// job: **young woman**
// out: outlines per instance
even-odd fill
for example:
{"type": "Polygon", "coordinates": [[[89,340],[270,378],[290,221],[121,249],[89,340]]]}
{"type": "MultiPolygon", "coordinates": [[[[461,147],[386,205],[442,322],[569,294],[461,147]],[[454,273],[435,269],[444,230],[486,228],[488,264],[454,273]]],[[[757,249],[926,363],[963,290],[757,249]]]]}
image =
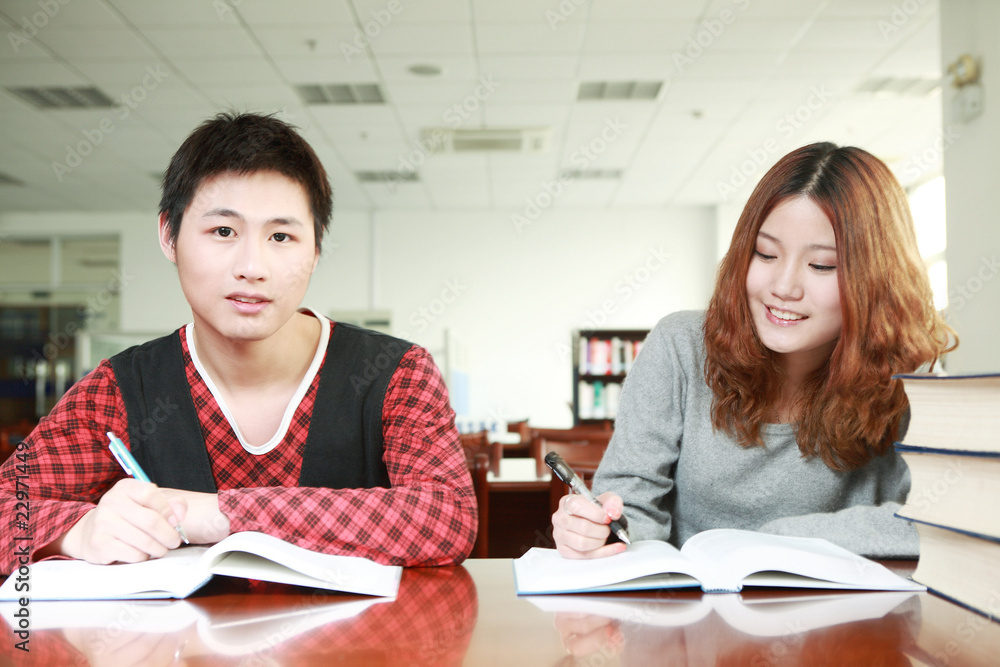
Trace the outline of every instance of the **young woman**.
{"type": "Polygon", "coordinates": [[[909,471],[892,447],[905,430],[909,407],[901,384],[891,376],[929,366],[953,346],[954,333],[935,310],[904,192],[885,164],[861,149],[818,142],[782,157],[755,188],[738,222],[707,312],[680,312],[665,317],[650,334],[624,386],[614,435],[593,484],[605,508],[566,495],[552,519],[556,547],[565,557],[600,557],[623,551],[626,545],[608,541],[608,522],[625,512],[632,540],[659,539],[679,545],[701,530],[724,527],[827,539],[860,554],[876,557],[914,557],[919,547],[913,526],[893,516],[909,490],[909,471]]]}

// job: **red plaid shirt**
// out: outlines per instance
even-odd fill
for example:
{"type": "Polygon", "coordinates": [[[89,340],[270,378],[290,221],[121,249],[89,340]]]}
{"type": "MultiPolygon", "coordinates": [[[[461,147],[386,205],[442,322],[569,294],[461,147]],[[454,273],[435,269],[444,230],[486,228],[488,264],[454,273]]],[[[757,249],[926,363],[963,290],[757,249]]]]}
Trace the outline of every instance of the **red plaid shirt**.
{"type": "MultiPolygon", "coordinates": [[[[476,536],[477,505],[444,384],[427,351],[415,346],[405,353],[393,375],[383,400],[384,459],[392,488],[350,489],[301,488],[296,486],[320,373],[314,377],[281,444],[259,457],[244,451],[224,414],[192,362],[185,335],[181,335],[187,375],[217,485],[220,510],[229,518],[232,531],[259,530],[316,551],[367,557],[378,562],[408,566],[455,564],[467,557],[476,536]]],[[[61,535],[95,505],[102,495],[124,475],[106,445],[106,431],[114,431],[128,444],[127,413],[110,363],[106,360],[70,390],[24,442],[28,449],[15,453],[0,470],[0,573],[16,571],[24,547],[35,552],[61,535]],[[17,516],[17,489],[27,490],[29,517],[17,516]]]]}

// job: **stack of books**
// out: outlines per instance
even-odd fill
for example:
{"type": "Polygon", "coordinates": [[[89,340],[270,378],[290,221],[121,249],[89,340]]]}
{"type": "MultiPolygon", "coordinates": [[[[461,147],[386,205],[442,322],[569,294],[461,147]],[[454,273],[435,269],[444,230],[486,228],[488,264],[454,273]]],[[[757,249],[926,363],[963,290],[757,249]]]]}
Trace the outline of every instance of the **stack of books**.
{"type": "Polygon", "coordinates": [[[895,446],[908,465],[911,473],[911,489],[906,502],[896,515],[916,523],[920,540],[920,558],[912,578],[935,592],[994,619],[1000,620],[1000,452],[1000,374],[968,375],[900,375],[910,403],[911,420],[903,441],[895,446]]]}

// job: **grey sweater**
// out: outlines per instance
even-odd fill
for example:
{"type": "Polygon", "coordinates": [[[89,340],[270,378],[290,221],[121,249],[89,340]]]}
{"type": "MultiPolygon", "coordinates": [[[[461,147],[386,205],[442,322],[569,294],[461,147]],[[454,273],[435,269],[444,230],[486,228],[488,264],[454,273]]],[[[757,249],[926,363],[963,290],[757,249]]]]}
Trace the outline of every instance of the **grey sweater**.
{"type": "Polygon", "coordinates": [[[764,447],[740,447],[730,436],[712,429],[710,414],[713,395],[704,378],[705,351],[702,328],[704,313],[689,311],[667,315],[650,333],[623,386],[613,438],[596,474],[593,489],[598,493],[612,490],[623,498],[631,538],[665,540],[679,546],[696,533],[713,528],[737,528],[779,534],[825,538],[858,554],[879,558],[918,556],[918,536],[911,523],[893,516],[909,492],[909,468],[895,452],[889,452],[857,470],[846,472],[832,470],[818,458],[802,458],[791,424],[767,424],[763,430],[764,447]]]}

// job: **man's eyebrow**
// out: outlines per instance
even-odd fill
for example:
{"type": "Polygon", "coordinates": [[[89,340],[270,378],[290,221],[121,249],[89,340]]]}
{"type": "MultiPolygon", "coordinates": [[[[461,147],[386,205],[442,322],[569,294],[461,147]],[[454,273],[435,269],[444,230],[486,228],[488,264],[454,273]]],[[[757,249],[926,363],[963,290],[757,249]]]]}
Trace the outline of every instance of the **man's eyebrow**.
{"type": "MultiPolygon", "coordinates": [[[[243,220],[243,215],[229,208],[221,207],[206,211],[205,217],[221,217],[234,218],[243,220]]],[[[298,218],[292,217],[279,217],[268,220],[268,224],[276,224],[290,226],[302,226],[303,224],[298,218]]]]}
{"type": "MultiPolygon", "coordinates": [[[[820,250],[836,252],[836,246],[818,243],[817,243],[807,245],[807,249],[812,250],[820,250]]],[[[763,231],[758,231],[758,236],[763,237],[782,247],[783,245],[779,239],[768,233],[763,231]]]]}
{"type": "Polygon", "coordinates": [[[206,211],[205,217],[229,217],[242,219],[244,217],[234,210],[220,207],[206,211]]]}

